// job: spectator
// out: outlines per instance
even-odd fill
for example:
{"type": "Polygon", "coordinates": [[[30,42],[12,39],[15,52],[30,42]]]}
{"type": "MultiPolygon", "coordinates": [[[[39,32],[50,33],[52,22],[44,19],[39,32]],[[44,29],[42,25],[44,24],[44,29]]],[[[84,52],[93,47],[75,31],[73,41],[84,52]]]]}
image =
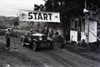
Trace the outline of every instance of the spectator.
{"type": "Polygon", "coordinates": [[[61,34],[58,36],[58,41],[60,44],[60,48],[64,48],[66,41],[65,37],[61,34]]]}
{"type": "Polygon", "coordinates": [[[54,33],[54,30],[52,28],[49,33],[49,37],[52,38],[54,33]]]}
{"type": "Polygon", "coordinates": [[[59,41],[58,40],[58,32],[55,32],[53,36],[54,43],[55,42],[59,41]]]}
{"type": "Polygon", "coordinates": [[[60,46],[59,44],[60,48],[64,48],[65,44],[65,40],[64,37],[57,32],[56,32],[53,38],[55,40],[53,41],[60,44],[60,46]]]}
{"type": "Polygon", "coordinates": [[[7,31],[5,35],[6,41],[6,49],[9,49],[10,45],[10,37],[11,33],[10,29],[7,29],[7,31]]]}
{"type": "Polygon", "coordinates": [[[50,29],[46,26],[43,31],[43,33],[47,36],[48,36],[49,30],[50,29]]]}
{"type": "Polygon", "coordinates": [[[39,29],[39,33],[42,33],[42,29],[39,29]]]}

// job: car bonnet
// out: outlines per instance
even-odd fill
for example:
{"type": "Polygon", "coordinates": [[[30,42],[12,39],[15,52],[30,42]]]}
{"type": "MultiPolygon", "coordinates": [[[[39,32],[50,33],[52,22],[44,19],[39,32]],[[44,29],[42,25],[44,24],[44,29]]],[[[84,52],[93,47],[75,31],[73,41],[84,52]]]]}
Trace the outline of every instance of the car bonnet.
{"type": "Polygon", "coordinates": [[[33,36],[44,36],[44,34],[38,33],[34,34],[31,35],[33,36]]]}

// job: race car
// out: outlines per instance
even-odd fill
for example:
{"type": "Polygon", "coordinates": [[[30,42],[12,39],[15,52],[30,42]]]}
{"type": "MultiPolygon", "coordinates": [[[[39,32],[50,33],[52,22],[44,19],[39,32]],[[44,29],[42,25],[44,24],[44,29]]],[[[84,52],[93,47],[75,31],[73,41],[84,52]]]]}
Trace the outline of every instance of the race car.
{"type": "Polygon", "coordinates": [[[53,43],[53,39],[49,38],[44,34],[38,33],[31,34],[31,36],[28,32],[28,34],[25,34],[25,35],[21,37],[21,41],[23,46],[28,45],[30,45],[34,51],[36,51],[40,48],[46,47],[52,50],[54,47],[53,43]]]}

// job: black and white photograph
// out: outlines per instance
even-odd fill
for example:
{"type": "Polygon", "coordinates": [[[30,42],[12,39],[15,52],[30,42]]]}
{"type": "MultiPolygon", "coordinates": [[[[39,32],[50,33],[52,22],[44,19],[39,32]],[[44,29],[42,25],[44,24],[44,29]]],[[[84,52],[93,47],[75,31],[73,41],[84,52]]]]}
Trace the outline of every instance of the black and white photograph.
{"type": "Polygon", "coordinates": [[[0,0],[0,67],[100,67],[100,0],[0,0]]]}

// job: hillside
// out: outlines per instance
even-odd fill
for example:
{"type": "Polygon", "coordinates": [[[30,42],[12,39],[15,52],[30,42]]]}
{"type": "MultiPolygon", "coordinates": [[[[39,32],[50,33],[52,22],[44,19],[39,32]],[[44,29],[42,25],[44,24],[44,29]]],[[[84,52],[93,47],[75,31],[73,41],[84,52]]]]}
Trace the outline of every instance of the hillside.
{"type": "Polygon", "coordinates": [[[12,25],[12,20],[16,17],[12,17],[0,16],[0,25],[4,25],[7,26],[12,25]]]}

